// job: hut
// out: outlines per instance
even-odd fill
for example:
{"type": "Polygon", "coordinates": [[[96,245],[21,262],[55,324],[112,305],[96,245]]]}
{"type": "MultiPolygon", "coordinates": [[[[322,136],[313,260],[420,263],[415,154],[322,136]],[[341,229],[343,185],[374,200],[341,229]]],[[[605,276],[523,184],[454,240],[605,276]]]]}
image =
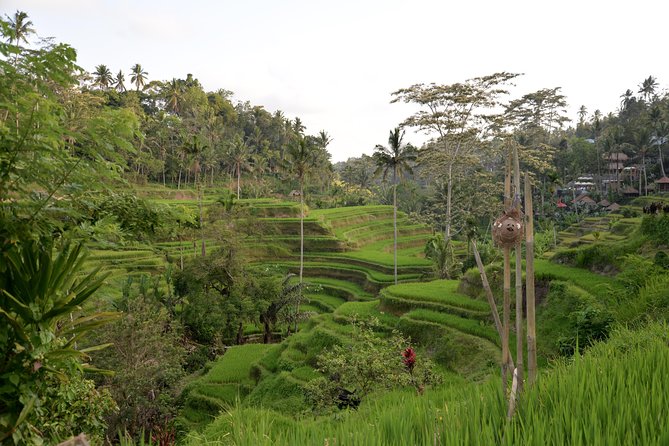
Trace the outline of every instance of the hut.
{"type": "Polygon", "coordinates": [[[597,203],[600,206],[605,208],[611,205],[611,204],[608,200],[604,199],[601,200],[601,201],[597,203]]]}
{"type": "Polygon", "coordinates": [[[597,205],[596,203],[589,195],[585,194],[581,194],[573,200],[573,203],[579,205],[583,206],[584,205],[593,207],[597,205]]]}
{"type": "Polygon", "coordinates": [[[656,186],[656,191],[659,193],[669,193],[669,179],[667,176],[663,176],[663,177],[659,179],[654,182],[656,186]]]}
{"type": "Polygon", "coordinates": [[[624,196],[630,197],[635,196],[639,196],[639,191],[635,188],[631,186],[628,186],[624,188],[622,192],[624,196]]]}
{"type": "Polygon", "coordinates": [[[615,212],[619,211],[621,207],[620,205],[616,203],[613,203],[607,207],[606,210],[610,212],[615,212]]]}

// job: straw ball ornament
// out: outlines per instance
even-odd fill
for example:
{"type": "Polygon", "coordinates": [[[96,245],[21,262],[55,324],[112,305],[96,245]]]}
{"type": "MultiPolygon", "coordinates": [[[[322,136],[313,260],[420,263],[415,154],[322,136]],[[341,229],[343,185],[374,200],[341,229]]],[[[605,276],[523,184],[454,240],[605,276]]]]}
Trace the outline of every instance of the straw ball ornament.
{"type": "Polygon", "coordinates": [[[523,220],[520,212],[517,208],[513,207],[508,209],[493,223],[492,230],[492,236],[495,243],[499,246],[505,248],[510,248],[515,246],[522,240],[523,234],[523,220]]]}

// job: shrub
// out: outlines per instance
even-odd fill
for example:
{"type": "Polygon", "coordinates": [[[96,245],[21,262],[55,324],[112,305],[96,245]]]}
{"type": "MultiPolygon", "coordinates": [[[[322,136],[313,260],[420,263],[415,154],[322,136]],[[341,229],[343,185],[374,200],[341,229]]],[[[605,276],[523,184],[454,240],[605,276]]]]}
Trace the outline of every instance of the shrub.
{"type": "Polygon", "coordinates": [[[592,295],[570,283],[556,280],[550,282],[550,290],[545,304],[540,307],[537,315],[538,339],[540,339],[540,346],[547,350],[545,353],[558,353],[562,355],[571,355],[575,352],[577,344],[581,351],[596,341],[604,339],[608,336],[610,325],[613,320],[613,316],[603,303],[597,301],[592,295]]]}
{"type": "Polygon", "coordinates": [[[336,405],[342,408],[355,401],[356,405],[373,390],[413,385],[421,394],[425,386],[438,382],[440,377],[433,371],[434,366],[429,359],[422,357],[417,360],[409,354],[410,345],[408,340],[395,331],[390,337],[380,338],[374,331],[378,321],[353,322],[353,344],[344,346],[337,345],[327,350],[318,357],[318,370],[326,376],[312,380],[306,386],[307,397],[317,411],[326,410],[336,405]]]}
{"type": "Polygon", "coordinates": [[[81,245],[74,247],[66,243],[57,247],[50,241],[38,242],[28,241],[6,247],[0,267],[0,369],[0,443],[5,444],[39,444],[39,431],[55,436],[66,435],[69,421],[73,428],[90,426],[94,434],[98,432],[100,411],[112,408],[109,399],[95,392],[90,383],[83,379],[81,359],[85,356],[85,351],[75,349],[86,333],[110,320],[113,314],[107,313],[82,315],[79,310],[100,287],[104,278],[95,278],[95,272],[85,275],[81,273],[85,258],[81,245]],[[91,402],[91,409],[75,404],[68,408],[59,402],[61,394],[79,396],[91,402]]]}
{"type": "Polygon", "coordinates": [[[664,245],[669,245],[669,215],[665,214],[663,215],[648,215],[643,217],[640,228],[641,233],[657,243],[664,245]]]}
{"type": "Polygon", "coordinates": [[[655,254],[654,259],[654,264],[660,267],[665,269],[669,269],[669,256],[666,252],[662,251],[659,251],[655,254]]]}

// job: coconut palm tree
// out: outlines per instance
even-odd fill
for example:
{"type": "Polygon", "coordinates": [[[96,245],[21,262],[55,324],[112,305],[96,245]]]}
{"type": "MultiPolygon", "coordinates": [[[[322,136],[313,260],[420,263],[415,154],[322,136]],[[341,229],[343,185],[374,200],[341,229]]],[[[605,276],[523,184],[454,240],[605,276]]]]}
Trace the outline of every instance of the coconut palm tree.
{"type": "Polygon", "coordinates": [[[669,138],[669,125],[666,121],[662,121],[657,123],[654,127],[653,132],[653,138],[654,144],[656,144],[658,148],[658,159],[660,166],[662,178],[666,176],[666,174],[663,162],[662,152],[662,148],[669,138]]]}
{"type": "Polygon", "coordinates": [[[311,138],[303,136],[297,136],[293,142],[286,148],[286,170],[298,181],[300,189],[300,264],[299,279],[301,284],[303,280],[304,252],[304,186],[306,178],[318,165],[320,160],[318,148],[312,142],[311,138]]]}
{"type": "Polygon", "coordinates": [[[586,105],[581,105],[578,111],[579,123],[579,125],[583,125],[585,121],[585,117],[587,116],[587,108],[584,106],[586,105]]]}
{"type": "Polygon", "coordinates": [[[96,66],[94,74],[95,80],[93,84],[99,86],[103,90],[107,90],[114,79],[108,67],[103,64],[99,64],[101,65],[96,66]]]}
{"type": "Polygon", "coordinates": [[[35,32],[34,28],[32,28],[33,24],[28,18],[27,13],[20,11],[16,11],[13,18],[6,15],[9,26],[8,40],[9,44],[19,45],[22,41],[27,44],[28,42],[27,37],[35,32]]]}
{"type": "Polygon", "coordinates": [[[183,99],[184,88],[183,81],[174,78],[166,84],[163,89],[163,94],[165,97],[167,110],[173,113],[178,115],[180,110],[183,99]]]}
{"type": "Polygon", "coordinates": [[[249,161],[251,154],[250,148],[246,143],[241,135],[236,135],[228,149],[228,159],[232,166],[237,176],[237,199],[241,199],[240,192],[240,183],[241,171],[242,169],[247,170],[250,166],[249,161]]]}
{"type": "Polygon", "coordinates": [[[121,69],[119,71],[114,79],[114,88],[119,92],[123,92],[127,91],[127,90],[124,83],[125,81],[125,77],[121,69]]]}
{"type": "Polygon", "coordinates": [[[140,64],[135,64],[131,69],[132,74],[131,77],[131,81],[136,87],[138,92],[142,86],[143,87],[147,78],[148,73],[144,71],[140,64]]]}
{"type": "Polygon", "coordinates": [[[321,130],[315,139],[316,144],[323,149],[326,149],[327,147],[333,140],[330,136],[325,130],[321,130]]]}
{"type": "Polygon", "coordinates": [[[647,195],[648,183],[647,184],[646,165],[645,159],[647,154],[650,149],[651,141],[651,130],[647,127],[641,127],[636,131],[634,133],[634,140],[638,155],[641,157],[641,170],[639,173],[639,195],[642,195],[642,177],[644,182],[644,195],[647,195]]]}
{"type": "Polygon", "coordinates": [[[621,106],[621,111],[623,111],[627,109],[629,105],[634,99],[634,98],[632,90],[628,89],[620,96],[622,98],[620,108],[621,106]]]}
{"type": "Polygon", "coordinates": [[[648,104],[655,96],[655,92],[658,85],[657,79],[652,76],[648,76],[639,86],[639,91],[637,92],[643,95],[644,99],[648,104]]]}
{"type": "Polygon", "coordinates": [[[409,144],[403,144],[404,131],[398,127],[389,132],[388,147],[377,145],[374,150],[373,158],[377,167],[376,175],[383,173],[383,179],[385,180],[388,174],[392,172],[393,196],[393,209],[394,213],[393,217],[394,229],[394,274],[395,284],[397,284],[397,211],[396,194],[397,182],[405,173],[412,174],[412,168],[411,164],[415,161],[417,156],[415,148],[409,144]]]}

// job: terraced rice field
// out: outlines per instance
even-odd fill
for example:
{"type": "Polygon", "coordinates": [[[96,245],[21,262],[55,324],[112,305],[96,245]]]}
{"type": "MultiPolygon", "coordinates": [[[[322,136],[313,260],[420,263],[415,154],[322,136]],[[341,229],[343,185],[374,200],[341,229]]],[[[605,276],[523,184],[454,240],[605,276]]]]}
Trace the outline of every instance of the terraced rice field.
{"type": "Polygon", "coordinates": [[[276,345],[254,344],[229,347],[225,354],[200,378],[191,382],[182,393],[184,400],[184,407],[180,413],[179,423],[184,430],[197,429],[212,421],[221,410],[234,406],[237,401],[249,394],[255,383],[250,376],[251,365],[269,353],[272,349],[276,349],[276,345]]]}

